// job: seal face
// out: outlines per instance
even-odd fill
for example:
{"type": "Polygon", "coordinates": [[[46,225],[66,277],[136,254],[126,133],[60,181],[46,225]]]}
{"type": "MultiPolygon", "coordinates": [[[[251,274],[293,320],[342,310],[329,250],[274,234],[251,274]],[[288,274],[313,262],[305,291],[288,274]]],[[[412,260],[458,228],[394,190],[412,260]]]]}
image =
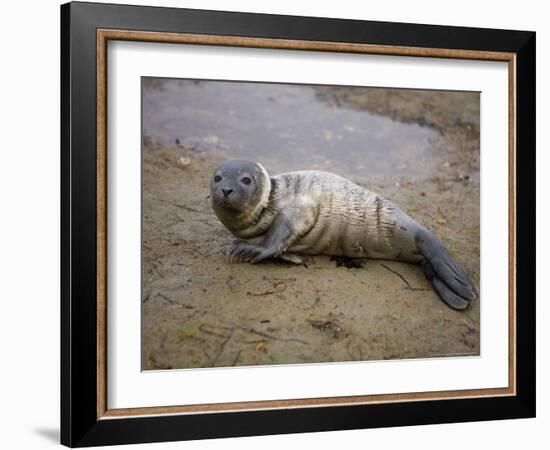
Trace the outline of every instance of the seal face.
{"type": "Polygon", "coordinates": [[[259,164],[248,161],[230,160],[219,166],[214,172],[211,179],[211,196],[213,208],[219,219],[230,229],[236,229],[257,217],[261,213],[262,205],[267,204],[271,188],[270,180],[265,169],[259,164]]]}
{"type": "Polygon", "coordinates": [[[259,194],[261,190],[257,188],[261,185],[263,175],[256,164],[246,161],[231,161],[219,167],[212,176],[211,186],[212,198],[215,206],[233,213],[238,214],[242,212],[259,201],[259,194]]]}
{"type": "Polygon", "coordinates": [[[454,309],[464,309],[478,295],[475,286],[464,270],[450,255],[442,243],[428,230],[416,222],[392,203],[377,194],[335,174],[319,171],[301,171],[285,173],[270,178],[261,164],[248,161],[231,160],[223,163],[213,172],[211,183],[211,195],[214,212],[231,233],[239,239],[233,243],[228,255],[231,261],[256,263],[271,258],[280,258],[296,262],[296,258],[288,253],[322,254],[358,258],[366,257],[419,263],[441,298],[454,309]]]}

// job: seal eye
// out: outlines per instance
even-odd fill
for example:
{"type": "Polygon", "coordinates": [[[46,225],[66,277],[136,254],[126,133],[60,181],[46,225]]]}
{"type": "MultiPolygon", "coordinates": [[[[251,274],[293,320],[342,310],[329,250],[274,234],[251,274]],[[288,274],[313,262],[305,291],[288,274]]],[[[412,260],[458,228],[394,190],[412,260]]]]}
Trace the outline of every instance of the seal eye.
{"type": "Polygon", "coordinates": [[[247,177],[243,177],[241,180],[242,183],[246,185],[250,185],[251,183],[251,178],[247,177]]]}
{"type": "Polygon", "coordinates": [[[214,178],[214,182],[218,183],[219,182],[221,181],[222,177],[218,175],[217,174],[214,178]]]}

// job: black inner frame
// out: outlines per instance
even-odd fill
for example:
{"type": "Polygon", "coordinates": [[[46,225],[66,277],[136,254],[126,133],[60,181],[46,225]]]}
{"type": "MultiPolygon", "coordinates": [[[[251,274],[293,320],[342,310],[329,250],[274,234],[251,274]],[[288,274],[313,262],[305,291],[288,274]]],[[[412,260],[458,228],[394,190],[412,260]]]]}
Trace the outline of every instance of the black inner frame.
{"type": "Polygon", "coordinates": [[[87,3],[69,3],[61,6],[61,357],[61,443],[70,446],[85,446],[304,432],[535,417],[535,91],[535,32],[272,15],[87,3]],[[270,38],[506,52],[516,53],[516,237],[517,241],[516,319],[516,372],[517,396],[508,396],[272,410],[107,419],[97,420],[97,332],[96,328],[97,300],[96,155],[96,32],[98,28],[270,38]]]}

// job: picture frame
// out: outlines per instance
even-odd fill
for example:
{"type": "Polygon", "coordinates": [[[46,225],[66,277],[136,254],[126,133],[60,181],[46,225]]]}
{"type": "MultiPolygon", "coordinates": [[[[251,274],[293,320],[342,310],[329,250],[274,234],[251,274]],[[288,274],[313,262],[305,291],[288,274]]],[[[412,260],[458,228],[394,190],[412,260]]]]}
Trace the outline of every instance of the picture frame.
{"type": "Polygon", "coordinates": [[[321,431],[534,417],[535,411],[535,50],[536,35],[532,32],[242,13],[72,2],[61,6],[61,395],[61,443],[71,447],[321,431]],[[508,386],[503,388],[382,394],[361,396],[301,398],[194,405],[149,406],[145,408],[111,409],[107,401],[107,250],[107,94],[107,44],[110,40],[248,48],[342,53],[470,60],[502,61],[508,65],[509,107],[508,153],[501,156],[508,159],[508,250],[509,254],[508,317],[508,386]]]}

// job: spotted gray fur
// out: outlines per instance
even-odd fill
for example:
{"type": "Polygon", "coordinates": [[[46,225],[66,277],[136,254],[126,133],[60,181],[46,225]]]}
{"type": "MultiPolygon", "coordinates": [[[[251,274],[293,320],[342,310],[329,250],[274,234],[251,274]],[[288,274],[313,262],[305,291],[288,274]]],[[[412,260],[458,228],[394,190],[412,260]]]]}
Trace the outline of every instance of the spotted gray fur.
{"type": "Polygon", "coordinates": [[[211,183],[212,205],[217,216],[237,239],[229,250],[228,256],[231,261],[256,263],[271,258],[296,259],[292,254],[321,254],[354,258],[371,258],[397,260],[422,264],[422,269],[431,280],[437,293],[450,307],[463,310],[477,295],[476,288],[468,275],[449,254],[441,242],[430,232],[386,199],[338,175],[321,171],[297,171],[270,177],[260,164],[247,161],[227,161],[215,170],[211,183]]]}

